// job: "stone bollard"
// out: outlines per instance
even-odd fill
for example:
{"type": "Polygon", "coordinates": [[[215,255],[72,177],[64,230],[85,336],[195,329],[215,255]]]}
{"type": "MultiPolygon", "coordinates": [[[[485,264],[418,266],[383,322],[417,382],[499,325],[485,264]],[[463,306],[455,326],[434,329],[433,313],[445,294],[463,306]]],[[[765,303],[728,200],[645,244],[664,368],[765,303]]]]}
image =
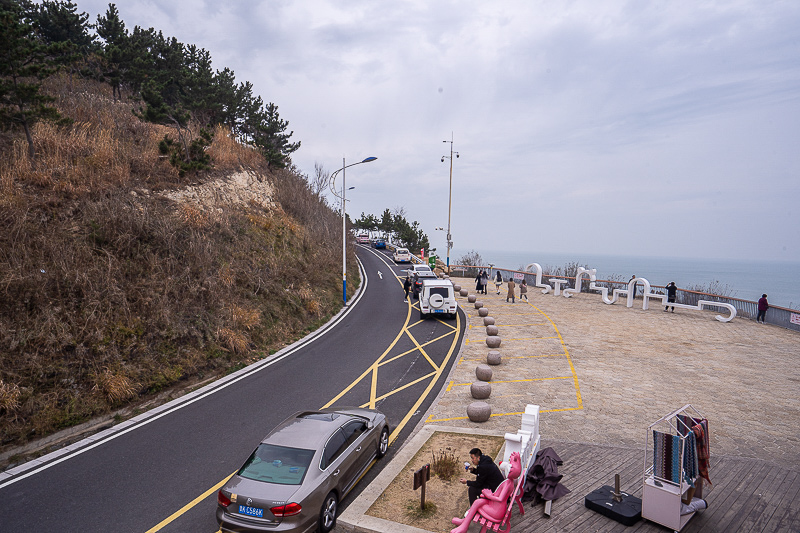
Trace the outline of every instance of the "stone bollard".
{"type": "Polygon", "coordinates": [[[455,293],[456,292],[460,292],[461,288],[461,286],[456,284],[455,283],[453,287],[455,293]]]}
{"type": "Polygon", "coordinates": [[[490,365],[497,365],[501,364],[501,356],[500,352],[495,350],[490,350],[487,355],[487,363],[490,365]]]}
{"type": "Polygon", "coordinates": [[[492,369],[488,365],[482,364],[477,366],[475,371],[476,373],[476,377],[481,381],[487,382],[491,380],[492,376],[492,369]]]}
{"type": "Polygon", "coordinates": [[[468,296],[468,301],[469,303],[473,303],[476,302],[477,298],[477,296],[473,294],[468,296]]]}
{"type": "Polygon", "coordinates": [[[489,348],[499,348],[501,344],[501,340],[499,336],[491,336],[487,337],[485,342],[489,348]]]}
{"type": "MultiPolygon", "coordinates": [[[[493,325],[495,324],[495,319],[492,317],[486,316],[485,318],[484,316],[483,322],[484,326],[493,325]]],[[[481,310],[485,309],[487,308],[481,308],[481,310]]]]}
{"type": "Polygon", "coordinates": [[[491,394],[491,384],[487,382],[480,381],[478,382],[473,382],[470,387],[471,396],[475,399],[484,399],[488,398],[491,394]]]}
{"type": "Polygon", "coordinates": [[[468,289],[464,288],[460,289],[459,293],[461,297],[465,297],[469,295],[468,289]]]}
{"type": "Polygon", "coordinates": [[[487,336],[498,336],[499,332],[499,328],[495,325],[490,325],[486,326],[486,332],[487,336]]]}
{"type": "Polygon", "coordinates": [[[487,317],[489,312],[488,308],[484,307],[481,307],[478,311],[479,316],[482,317],[487,317]]]}
{"type": "Polygon", "coordinates": [[[484,422],[490,419],[491,413],[491,406],[485,402],[479,401],[470,404],[467,408],[467,414],[470,421],[477,422],[484,422]]]}
{"type": "Polygon", "coordinates": [[[477,301],[473,303],[475,304],[474,305],[475,309],[479,309],[483,307],[483,305],[484,305],[482,301],[477,301]]]}

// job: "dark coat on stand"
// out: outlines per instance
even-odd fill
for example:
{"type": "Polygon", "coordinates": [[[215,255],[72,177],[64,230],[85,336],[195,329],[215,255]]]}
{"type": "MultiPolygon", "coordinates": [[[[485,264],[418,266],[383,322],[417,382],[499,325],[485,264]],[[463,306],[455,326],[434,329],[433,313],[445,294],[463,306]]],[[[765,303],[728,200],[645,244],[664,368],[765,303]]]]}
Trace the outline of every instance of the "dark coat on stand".
{"type": "Polygon", "coordinates": [[[539,451],[535,461],[528,471],[526,476],[525,487],[525,501],[534,499],[534,504],[539,500],[555,500],[565,495],[571,491],[564,486],[560,482],[563,476],[558,474],[558,465],[564,464],[551,446],[539,451]]]}

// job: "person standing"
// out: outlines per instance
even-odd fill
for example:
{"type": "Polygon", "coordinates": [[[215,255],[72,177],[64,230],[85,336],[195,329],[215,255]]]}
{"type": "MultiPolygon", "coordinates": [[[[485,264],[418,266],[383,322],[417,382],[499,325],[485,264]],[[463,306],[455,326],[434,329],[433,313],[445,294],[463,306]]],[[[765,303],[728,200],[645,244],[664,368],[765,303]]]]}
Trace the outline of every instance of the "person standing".
{"type": "MultiPolygon", "coordinates": [[[[668,303],[674,303],[676,299],[677,288],[674,281],[671,281],[666,287],[668,299],[668,303]]],[[[664,310],[664,312],[667,312],[667,309],[671,306],[667,305],[664,310]]],[[[671,308],[674,314],[674,304],[671,308]]]]}
{"type": "Polygon", "coordinates": [[[407,275],[403,284],[403,288],[405,292],[405,295],[404,302],[408,302],[409,291],[411,288],[411,281],[409,276],[407,275]]]}
{"type": "Polygon", "coordinates": [[[468,470],[476,475],[476,479],[471,481],[461,477],[460,482],[467,485],[470,505],[478,498],[483,489],[487,488],[494,492],[505,479],[499,468],[489,456],[483,454],[479,448],[473,448],[470,452],[471,463],[476,466],[468,470]]]}
{"type": "Polygon", "coordinates": [[[769,309],[769,305],[767,299],[767,294],[762,294],[762,297],[758,301],[758,309],[757,322],[765,323],[765,319],[767,310],[769,309]]]}
{"type": "Polygon", "coordinates": [[[488,294],[488,290],[487,289],[488,287],[489,277],[488,273],[484,270],[481,272],[481,276],[482,290],[483,294],[488,294]]]}
{"type": "MultiPolygon", "coordinates": [[[[635,299],[636,297],[636,284],[634,284],[632,290],[632,298],[635,299]]],[[[629,281],[629,285],[630,283],[630,282],[636,279],[636,276],[634,275],[633,274],[629,281]]]]}
{"type": "Polygon", "coordinates": [[[507,303],[510,297],[511,300],[511,304],[515,303],[515,282],[513,281],[513,277],[509,277],[508,280],[508,285],[507,283],[508,290],[506,299],[507,303]]]}
{"type": "Polygon", "coordinates": [[[527,292],[527,284],[525,278],[523,278],[520,283],[520,298],[522,301],[523,297],[526,302],[528,301],[527,292]]]}
{"type": "Polygon", "coordinates": [[[476,283],[476,291],[479,295],[482,291],[482,281],[481,272],[479,272],[476,277],[475,279],[476,283]]]}
{"type": "Polygon", "coordinates": [[[495,281],[496,289],[498,296],[500,293],[500,288],[503,282],[503,280],[500,272],[499,270],[496,274],[495,281]]]}

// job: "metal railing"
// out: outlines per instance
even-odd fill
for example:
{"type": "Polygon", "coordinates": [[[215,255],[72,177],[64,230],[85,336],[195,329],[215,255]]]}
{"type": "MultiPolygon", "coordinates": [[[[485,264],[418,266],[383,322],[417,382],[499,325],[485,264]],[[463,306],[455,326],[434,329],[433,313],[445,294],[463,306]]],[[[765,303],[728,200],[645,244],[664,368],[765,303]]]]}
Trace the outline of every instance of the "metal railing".
{"type": "MultiPolygon", "coordinates": [[[[755,319],[758,313],[758,306],[757,302],[731,297],[683,289],[678,289],[676,296],[676,303],[692,305],[697,305],[699,300],[703,300],[731,304],[736,308],[737,316],[744,318],[755,319]]],[[[487,271],[492,282],[492,275],[499,271],[505,279],[516,274],[522,274],[530,287],[534,287],[535,279],[535,273],[485,266],[463,265],[450,265],[454,275],[463,277],[474,278],[483,270],[487,271]]],[[[800,331],[800,310],[796,310],[777,306],[771,306],[766,314],[765,322],[792,330],[800,331]]],[[[602,280],[598,279],[595,286],[608,287],[610,291],[615,288],[626,288],[629,282],[622,281],[602,280]]],[[[569,280],[569,287],[574,289],[575,281],[575,276],[556,276],[543,273],[541,282],[549,284],[551,278],[569,280]]],[[[651,285],[651,291],[660,294],[665,294],[665,286],[651,285]]],[[[581,292],[590,293],[587,283],[581,283],[581,292]]],[[[642,286],[637,286],[637,298],[641,297],[642,286]]]]}

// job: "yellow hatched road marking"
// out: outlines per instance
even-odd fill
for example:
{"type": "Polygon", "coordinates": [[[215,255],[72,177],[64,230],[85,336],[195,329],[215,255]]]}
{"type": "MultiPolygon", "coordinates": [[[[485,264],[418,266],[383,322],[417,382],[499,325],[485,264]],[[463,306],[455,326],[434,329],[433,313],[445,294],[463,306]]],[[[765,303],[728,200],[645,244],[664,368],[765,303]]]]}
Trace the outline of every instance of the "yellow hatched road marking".
{"type": "MultiPolygon", "coordinates": [[[[408,330],[422,321],[409,325],[412,308],[418,308],[409,302],[405,324],[387,349],[354,381],[321,408],[326,408],[331,406],[364,379],[370,375],[371,384],[369,401],[364,403],[362,407],[375,408],[375,403],[407,388],[429,379],[429,383],[402,420],[392,432],[389,440],[390,444],[396,440],[402,430],[429,394],[446,367],[456,348],[461,324],[460,315],[456,313],[456,326],[449,332],[427,342],[420,344],[408,330]],[[433,367],[434,371],[412,382],[378,397],[377,392],[377,376],[380,366],[417,350],[421,352],[433,367]],[[454,338],[441,365],[437,366],[426,353],[423,347],[442,339],[450,335],[454,338]],[[384,360],[403,335],[408,335],[417,347],[391,359],[384,360]]],[[[145,533],[156,533],[187,512],[223,486],[233,474],[231,474],[149,530],[145,533]]],[[[370,467],[375,463],[374,459],[370,467]]]]}

